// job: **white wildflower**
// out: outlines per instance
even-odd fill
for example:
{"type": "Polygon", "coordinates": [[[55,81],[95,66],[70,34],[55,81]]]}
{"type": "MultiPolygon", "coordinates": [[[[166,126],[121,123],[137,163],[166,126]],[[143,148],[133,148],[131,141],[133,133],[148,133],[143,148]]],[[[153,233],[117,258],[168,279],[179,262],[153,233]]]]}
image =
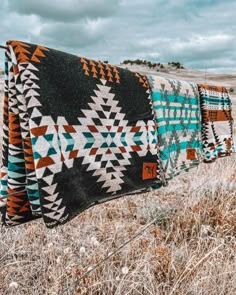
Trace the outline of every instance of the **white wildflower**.
{"type": "Polygon", "coordinates": [[[91,242],[94,243],[94,241],[98,240],[95,238],[97,237],[92,236],[91,238],[91,242]]]}
{"type": "Polygon", "coordinates": [[[54,246],[53,242],[50,242],[50,244],[49,242],[47,246],[49,250],[51,248],[54,246]]]}
{"type": "Polygon", "coordinates": [[[97,247],[101,244],[100,243],[97,239],[96,241],[94,241],[93,245],[97,247]]]}
{"type": "Polygon", "coordinates": [[[60,256],[58,256],[56,260],[57,265],[58,264],[61,264],[62,260],[62,257],[60,256]]]}
{"type": "Polygon", "coordinates": [[[86,251],[85,247],[81,246],[83,247],[80,247],[80,251],[79,249],[80,253],[80,254],[84,254],[86,251]]]}
{"type": "Polygon", "coordinates": [[[210,225],[201,225],[200,234],[202,237],[206,237],[210,235],[212,231],[212,229],[210,225]]]}
{"type": "Polygon", "coordinates": [[[127,266],[125,266],[123,267],[122,268],[122,274],[126,275],[127,273],[128,275],[129,269],[127,266]]]}
{"type": "Polygon", "coordinates": [[[99,241],[95,238],[97,237],[91,237],[91,242],[95,247],[96,245],[96,247],[100,245],[99,241]]]}
{"type": "Polygon", "coordinates": [[[225,239],[223,238],[220,239],[221,244],[225,244],[225,239]]]}
{"type": "Polygon", "coordinates": [[[9,286],[10,289],[17,289],[19,286],[17,282],[14,281],[10,283],[9,286]]]}
{"type": "Polygon", "coordinates": [[[71,252],[71,248],[70,247],[66,247],[68,248],[65,248],[63,252],[65,253],[63,254],[69,254],[71,252]]]}
{"type": "Polygon", "coordinates": [[[52,235],[54,235],[58,232],[54,229],[52,229],[51,232],[52,235]]]}

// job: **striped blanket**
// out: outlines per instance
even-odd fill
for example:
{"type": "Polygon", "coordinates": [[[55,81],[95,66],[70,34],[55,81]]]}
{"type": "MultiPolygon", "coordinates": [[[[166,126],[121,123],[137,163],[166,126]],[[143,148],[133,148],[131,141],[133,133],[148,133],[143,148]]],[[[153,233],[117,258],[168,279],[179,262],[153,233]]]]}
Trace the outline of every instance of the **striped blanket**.
{"type": "Polygon", "coordinates": [[[4,110],[3,164],[1,170],[1,197],[7,196],[4,217],[6,225],[15,225],[42,216],[47,226],[52,227],[65,222],[92,205],[128,194],[147,191],[153,185],[159,183],[159,166],[158,157],[157,134],[148,81],[145,76],[106,64],[82,58],[44,47],[17,41],[9,41],[7,45],[6,58],[6,72],[4,110]]]}
{"type": "Polygon", "coordinates": [[[152,98],[155,112],[156,122],[158,130],[158,143],[160,150],[160,158],[162,167],[164,171],[166,180],[170,179],[177,175],[183,171],[187,171],[191,168],[197,166],[201,160],[202,152],[200,114],[200,108],[198,90],[196,84],[189,82],[168,79],[156,76],[148,76],[152,91],[152,98]]]}
{"type": "Polygon", "coordinates": [[[204,158],[204,162],[209,162],[213,161],[218,157],[230,155],[234,151],[233,136],[233,121],[231,112],[232,110],[231,101],[228,93],[225,87],[220,87],[202,84],[198,84],[199,90],[201,103],[202,117],[202,135],[204,158]]]}

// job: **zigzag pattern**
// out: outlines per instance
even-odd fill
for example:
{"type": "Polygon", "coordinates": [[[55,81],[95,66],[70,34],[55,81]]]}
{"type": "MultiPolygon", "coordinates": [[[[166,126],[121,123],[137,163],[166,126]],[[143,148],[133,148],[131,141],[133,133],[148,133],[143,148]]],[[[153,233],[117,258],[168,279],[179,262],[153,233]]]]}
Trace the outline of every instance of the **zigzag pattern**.
{"type": "Polygon", "coordinates": [[[204,158],[204,162],[211,162],[215,160],[219,157],[230,155],[235,149],[233,141],[233,121],[231,111],[231,101],[226,88],[202,84],[198,85],[200,96],[200,100],[202,116],[202,135],[204,158]]]}
{"type": "Polygon", "coordinates": [[[33,67],[30,63],[23,63],[19,65],[19,73],[16,85],[17,91],[17,96],[19,112],[20,123],[23,141],[24,151],[25,165],[27,176],[27,183],[26,187],[31,208],[33,215],[37,216],[41,216],[41,209],[39,195],[39,190],[38,183],[35,171],[35,167],[34,162],[32,146],[29,129],[29,111],[35,107],[41,105],[36,97],[40,96],[38,92],[39,86],[37,86],[38,77],[33,73],[37,72],[37,68],[33,67]]]}
{"type": "Polygon", "coordinates": [[[2,138],[3,136],[2,143],[2,154],[1,175],[1,179],[0,186],[1,184],[0,199],[0,207],[6,206],[6,199],[2,199],[1,197],[5,197],[7,195],[7,191],[8,169],[8,147],[9,143],[8,139],[9,131],[8,124],[9,126],[8,113],[9,105],[8,100],[9,102],[8,95],[9,97],[8,82],[8,76],[11,65],[10,56],[9,58],[10,53],[9,50],[6,50],[5,55],[5,73],[4,94],[3,115],[3,119],[2,138]]]}
{"type": "Polygon", "coordinates": [[[7,198],[7,209],[5,219],[4,221],[7,226],[14,226],[28,221],[32,219],[32,216],[29,203],[26,192],[18,193],[18,191],[9,189],[7,193],[12,194],[12,195],[7,198]]]}
{"type": "Polygon", "coordinates": [[[85,75],[90,76],[90,75],[94,78],[98,78],[103,80],[107,80],[110,82],[120,83],[120,78],[118,69],[114,66],[100,62],[92,61],[94,60],[89,60],[84,58],[80,58],[81,64],[82,62],[82,66],[85,75]]]}
{"type": "Polygon", "coordinates": [[[12,226],[27,221],[31,218],[31,211],[29,207],[29,203],[28,198],[26,192],[20,194],[13,195],[16,193],[25,189],[26,178],[25,169],[24,153],[23,152],[21,132],[19,121],[19,116],[17,104],[16,92],[15,83],[15,79],[14,74],[11,67],[9,74],[8,87],[9,101],[9,109],[8,113],[9,119],[9,130],[8,163],[8,175],[7,190],[8,194],[12,194],[7,200],[7,208],[5,221],[7,225],[12,226]]]}
{"type": "Polygon", "coordinates": [[[3,197],[10,193],[5,203],[6,211],[4,221],[8,226],[16,225],[25,222],[34,218],[32,211],[35,216],[40,216],[39,192],[35,172],[32,148],[29,130],[28,117],[26,102],[29,96],[32,96],[32,89],[39,88],[32,80],[37,77],[26,70],[29,66],[32,71],[30,60],[40,64],[40,58],[46,57],[43,52],[48,50],[41,46],[37,46],[32,50],[31,46],[22,42],[9,41],[6,53],[6,78],[5,82],[4,127],[5,131],[3,141],[3,162],[1,170],[1,194],[3,197]],[[21,75],[23,71],[25,75],[21,75]],[[18,191],[26,191],[21,193],[18,191]]]}
{"type": "Polygon", "coordinates": [[[15,41],[8,41],[7,44],[12,50],[12,53],[11,58],[15,57],[14,64],[14,65],[18,65],[26,63],[27,64],[31,62],[37,63],[41,63],[41,58],[43,58],[46,56],[44,52],[44,51],[48,51],[48,48],[39,45],[37,46],[33,49],[32,45],[23,42],[15,41]]]}
{"type": "Polygon", "coordinates": [[[78,125],[69,125],[65,118],[60,117],[59,121],[55,122],[49,117],[42,116],[37,127],[31,129],[32,142],[35,150],[34,157],[36,165],[36,171],[37,177],[44,180],[45,184],[42,188],[46,193],[41,204],[44,209],[44,217],[48,218],[47,226],[53,226],[56,222],[65,220],[68,216],[62,201],[62,197],[57,190],[57,184],[53,182],[53,175],[62,171],[64,164],[68,168],[73,167],[74,158],[83,158],[82,165],[87,166],[86,171],[93,171],[93,176],[97,178],[97,181],[106,192],[116,194],[121,189],[124,182],[124,176],[123,171],[127,170],[126,166],[131,164],[130,160],[132,151],[136,153],[140,156],[144,156],[149,152],[156,156],[157,152],[157,140],[155,124],[151,121],[144,123],[143,121],[137,122],[136,126],[127,126],[128,121],[124,120],[125,114],[121,113],[121,107],[117,106],[118,102],[114,98],[114,94],[110,92],[111,87],[106,86],[106,80],[101,80],[94,91],[96,95],[91,97],[94,103],[90,103],[90,109],[82,110],[85,116],[78,118],[78,125]],[[43,145],[43,152],[38,152],[43,145]],[[97,124],[93,124],[96,120],[97,124]]]}
{"type": "Polygon", "coordinates": [[[6,65],[3,136],[3,160],[1,170],[1,189],[0,206],[5,206],[4,223],[9,226],[16,225],[42,216],[47,226],[52,227],[65,222],[92,205],[125,195],[147,191],[152,187],[157,188],[176,175],[198,165],[202,158],[202,143],[204,151],[204,159],[210,161],[220,156],[229,155],[234,149],[230,98],[225,88],[199,84],[200,100],[197,84],[152,76],[148,77],[106,64],[56,51],[40,46],[9,40],[6,55],[6,65]],[[8,196],[6,202],[1,201],[4,196],[8,196]]]}

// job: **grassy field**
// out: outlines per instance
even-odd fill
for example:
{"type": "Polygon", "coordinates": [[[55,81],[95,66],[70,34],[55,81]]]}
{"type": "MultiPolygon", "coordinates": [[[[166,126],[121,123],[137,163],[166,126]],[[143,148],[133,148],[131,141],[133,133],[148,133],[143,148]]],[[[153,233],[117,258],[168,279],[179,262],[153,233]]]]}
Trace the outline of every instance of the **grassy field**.
{"type": "Polygon", "coordinates": [[[40,220],[13,228],[0,227],[0,294],[29,295],[40,295],[44,294],[57,295],[112,251],[118,247],[154,218],[158,220],[144,234],[133,241],[93,272],[83,279],[77,287],[73,286],[62,294],[78,294],[152,295],[164,294],[183,295],[223,295],[236,294],[236,153],[230,157],[220,159],[211,164],[203,164],[187,173],[175,178],[167,187],[141,195],[128,196],[91,208],[65,225],[49,231],[40,220]]]}

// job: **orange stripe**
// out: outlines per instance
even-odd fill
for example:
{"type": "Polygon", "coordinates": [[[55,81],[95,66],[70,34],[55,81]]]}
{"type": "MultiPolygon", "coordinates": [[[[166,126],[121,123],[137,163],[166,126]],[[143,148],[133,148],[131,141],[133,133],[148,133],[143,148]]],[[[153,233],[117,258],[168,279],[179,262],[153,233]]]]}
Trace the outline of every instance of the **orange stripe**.
{"type": "Polygon", "coordinates": [[[16,120],[17,120],[17,115],[13,114],[15,113],[9,112],[9,122],[12,123],[16,120]]]}
{"type": "Polygon", "coordinates": [[[14,145],[20,143],[22,143],[22,139],[12,138],[10,136],[9,141],[9,143],[14,145]]]}
{"type": "Polygon", "coordinates": [[[34,172],[35,168],[35,167],[33,163],[26,163],[25,165],[28,170],[33,170],[34,172]]]}
{"type": "Polygon", "coordinates": [[[204,118],[204,121],[207,122],[225,121],[232,120],[232,118],[231,111],[214,110],[210,110],[206,111],[206,118],[204,118]]]}
{"type": "Polygon", "coordinates": [[[9,133],[9,135],[10,137],[19,138],[21,137],[21,133],[17,131],[18,132],[10,130],[9,133]]]}
{"type": "Polygon", "coordinates": [[[132,150],[137,152],[142,150],[140,146],[136,145],[132,146],[131,145],[132,150]]]}
{"type": "Polygon", "coordinates": [[[63,125],[64,129],[67,133],[76,133],[76,132],[75,128],[71,125],[63,125]]]}
{"type": "Polygon", "coordinates": [[[225,87],[221,86],[216,86],[205,84],[198,84],[198,86],[210,91],[221,92],[223,92],[228,93],[227,89],[225,87]]]}

